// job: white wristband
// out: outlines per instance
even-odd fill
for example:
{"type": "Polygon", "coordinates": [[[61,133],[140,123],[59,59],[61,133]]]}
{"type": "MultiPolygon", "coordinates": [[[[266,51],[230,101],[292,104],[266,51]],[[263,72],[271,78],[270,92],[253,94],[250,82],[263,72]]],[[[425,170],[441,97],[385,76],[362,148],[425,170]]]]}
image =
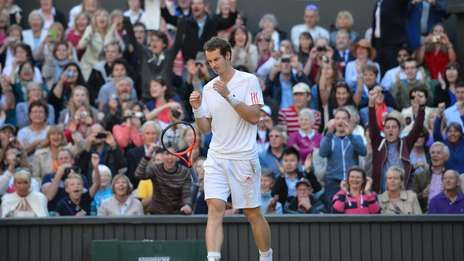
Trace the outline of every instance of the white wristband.
{"type": "Polygon", "coordinates": [[[193,109],[192,107],[192,111],[194,115],[194,118],[202,118],[206,117],[206,113],[201,107],[197,109],[193,109]]]}
{"type": "Polygon", "coordinates": [[[227,96],[227,99],[226,100],[233,106],[231,107],[235,107],[238,106],[241,102],[241,101],[237,99],[239,98],[235,98],[237,97],[231,93],[227,96]]]}

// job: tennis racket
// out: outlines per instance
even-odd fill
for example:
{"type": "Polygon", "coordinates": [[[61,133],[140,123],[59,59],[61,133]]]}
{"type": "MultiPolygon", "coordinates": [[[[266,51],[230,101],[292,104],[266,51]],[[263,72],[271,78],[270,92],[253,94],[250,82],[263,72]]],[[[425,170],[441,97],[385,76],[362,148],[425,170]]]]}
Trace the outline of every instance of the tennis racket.
{"type": "Polygon", "coordinates": [[[161,138],[161,143],[163,148],[169,153],[177,157],[184,162],[188,168],[191,168],[193,163],[193,150],[196,145],[196,132],[194,127],[190,123],[183,121],[177,121],[170,124],[162,131],[161,138]],[[186,144],[183,138],[184,133],[190,130],[193,132],[193,142],[191,142],[191,145],[186,144]]]}

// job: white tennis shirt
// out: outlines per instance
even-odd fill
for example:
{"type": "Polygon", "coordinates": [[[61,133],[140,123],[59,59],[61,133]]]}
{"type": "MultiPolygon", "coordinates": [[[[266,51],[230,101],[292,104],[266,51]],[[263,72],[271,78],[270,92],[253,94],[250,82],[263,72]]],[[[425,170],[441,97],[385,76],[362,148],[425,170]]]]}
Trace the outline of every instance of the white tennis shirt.
{"type": "MultiPolygon", "coordinates": [[[[218,92],[213,89],[213,83],[219,80],[219,76],[212,80],[204,87],[203,91],[201,109],[205,114],[207,118],[212,118],[211,127],[213,136],[208,153],[218,158],[238,160],[247,160],[256,158],[258,153],[256,140],[257,134],[257,126],[248,122],[239,116],[232,106],[218,92]]],[[[227,85],[229,92],[233,94],[236,98],[247,105],[264,105],[262,92],[256,75],[235,70],[234,75],[227,85]]]]}

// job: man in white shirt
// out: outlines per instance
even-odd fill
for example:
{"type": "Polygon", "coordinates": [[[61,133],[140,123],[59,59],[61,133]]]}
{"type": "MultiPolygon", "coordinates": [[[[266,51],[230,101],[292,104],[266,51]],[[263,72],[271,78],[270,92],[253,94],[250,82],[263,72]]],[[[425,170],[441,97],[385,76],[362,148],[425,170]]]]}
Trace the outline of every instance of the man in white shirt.
{"type": "Polygon", "coordinates": [[[309,32],[313,39],[322,38],[329,39],[330,36],[328,31],[322,27],[317,25],[319,21],[319,15],[318,8],[315,4],[310,4],[306,6],[304,14],[304,24],[294,25],[291,30],[291,40],[296,50],[298,50],[299,44],[299,37],[302,32],[309,32]]]}
{"type": "Polygon", "coordinates": [[[204,166],[205,170],[204,189],[208,207],[208,219],[206,231],[206,241],[208,253],[208,261],[220,260],[223,237],[222,220],[224,215],[227,199],[231,193],[234,209],[242,209],[250,222],[255,240],[260,254],[260,261],[272,261],[272,250],[270,246],[270,232],[269,225],[260,212],[260,177],[261,169],[258,158],[258,153],[256,141],[257,126],[260,116],[260,109],[263,104],[262,92],[257,78],[252,74],[241,72],[234,69],[231,64],[231,45],[226,41],[217,37],[212,37],[204,46],[207,61],[213,70],[219,75],[205,86],[201,95],[198,91],[191,92],[190,101],[197,125],[203,133],[213,132],[213,136],[204,166]]]}
{"type": "MultiPolygon", "coordinates": [[[[404,47],[400,48],[397,54],[397,58],[398,66],[391,69],[387,71],[383,77],[381,82],[381,86],[384,87],[385,90],[389,90],[393,87],[396,82],[396,78],[399,72],[399,74],[400,80],[404,80],[407,78],[405,73],[404,70],[404,62],[408,59],[410,58],[410,53],[409,49],[406,48],[408,47],[404,47]]],[[[422,72],[423,71],[419,70],[416,76],[417,81],[418,80],[422,80],[423,76],[422,72]]]]}

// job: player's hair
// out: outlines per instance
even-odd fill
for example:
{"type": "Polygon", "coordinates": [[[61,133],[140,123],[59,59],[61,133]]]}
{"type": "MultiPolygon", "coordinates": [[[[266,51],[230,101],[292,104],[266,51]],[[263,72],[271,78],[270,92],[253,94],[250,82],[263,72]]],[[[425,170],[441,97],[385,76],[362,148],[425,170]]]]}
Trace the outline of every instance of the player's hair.
{"type": "Polygon", "coordinates": [[[232,52],[231,46],[229,42],[221,38],[217,37],[214,37],[205,43],[203,48],[205,52],[210,52],[219,49],[220,53],[223,57],[226,57],[227,53],[231,54],[232,52]]]}

